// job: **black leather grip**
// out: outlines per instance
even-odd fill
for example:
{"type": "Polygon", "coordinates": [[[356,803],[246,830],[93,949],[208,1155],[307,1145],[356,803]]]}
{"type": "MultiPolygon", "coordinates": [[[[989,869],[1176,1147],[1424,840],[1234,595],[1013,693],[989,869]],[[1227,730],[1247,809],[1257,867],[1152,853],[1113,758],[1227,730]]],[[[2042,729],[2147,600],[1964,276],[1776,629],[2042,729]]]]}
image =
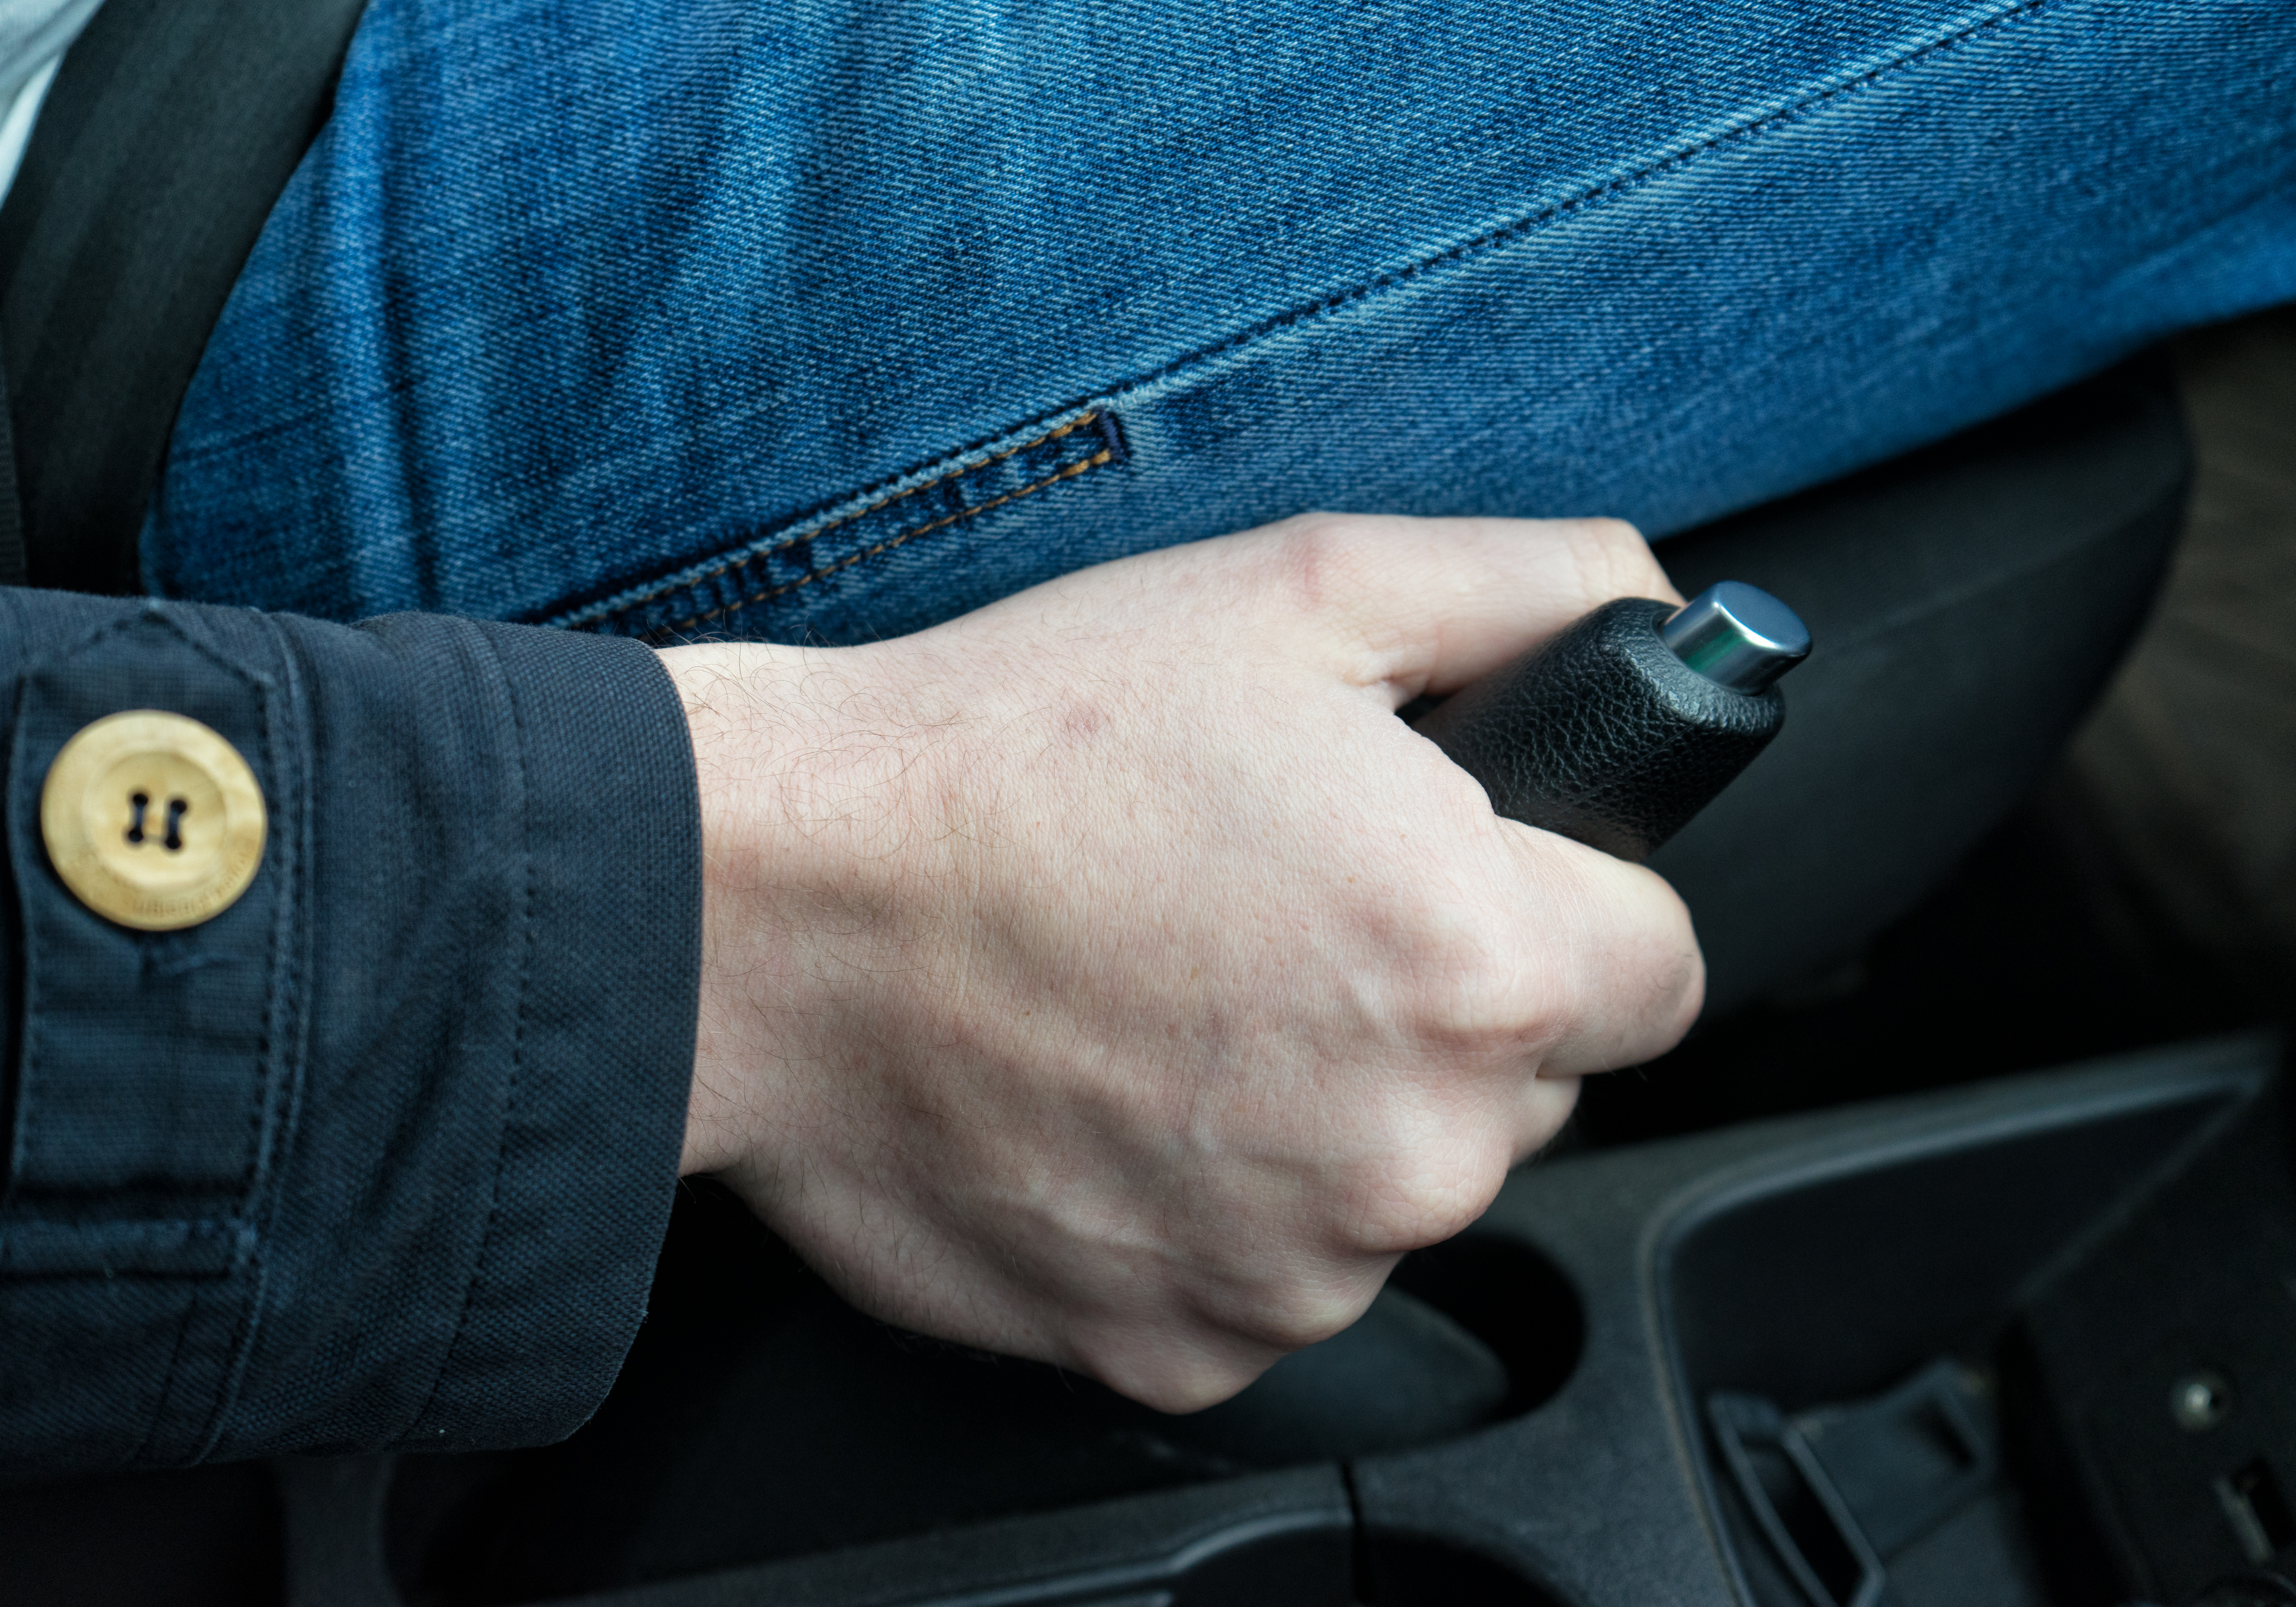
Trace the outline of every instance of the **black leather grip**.
{"type": "Polygon", "coordinates": [[[1750,763],[1782,727],[1785,709],[1776,688],[1753,696],[1725,688],[1686,665],[1660,639],[1657,628],[1673,606],[1652,599],[1627,598],[1607,604],[1509,664],[1460,690],[1418,722],[1417,728],[1485,787],[1496,813],[1570,837],[1625,860],[1639,861],[1682,828],[1750,763]]]}

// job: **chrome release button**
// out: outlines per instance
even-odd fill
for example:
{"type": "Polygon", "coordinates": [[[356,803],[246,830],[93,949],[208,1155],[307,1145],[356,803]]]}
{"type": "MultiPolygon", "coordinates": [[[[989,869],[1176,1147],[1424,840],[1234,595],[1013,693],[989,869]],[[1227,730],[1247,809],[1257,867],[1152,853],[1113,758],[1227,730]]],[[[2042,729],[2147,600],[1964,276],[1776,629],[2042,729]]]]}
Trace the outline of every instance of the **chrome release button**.
{"type": "Polygon", "coordinates": [[[1811,652],[1811,639],[1806,625],[1790,607],[1767,592],[1743,582],[1722,581],[1704,590],[1659,624],[1660,639],[1684,663],[1726,688],[1751,695],[1761,694],[1811,652]]]}

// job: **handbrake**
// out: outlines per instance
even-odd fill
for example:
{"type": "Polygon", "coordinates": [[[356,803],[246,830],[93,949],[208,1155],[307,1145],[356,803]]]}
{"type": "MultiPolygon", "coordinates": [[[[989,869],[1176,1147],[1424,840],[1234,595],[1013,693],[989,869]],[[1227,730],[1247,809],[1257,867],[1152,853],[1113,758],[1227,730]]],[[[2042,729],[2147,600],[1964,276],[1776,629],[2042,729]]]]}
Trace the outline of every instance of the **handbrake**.
{"type": "Polygon", "coordinates": [[[1810,653],[1810,633],[1794,611],[1765,591],[1743,582],[1724,581],[1680,606],[1648,598],[1621,598],[1598,608],[1530,651],[1451,696],[1415,727],[1483,785],[1496,813],[1581,842],[1637,863],[1684,827],[1758,755],[1783,727],[1785,706],[1775,682],[1810,653]]]}

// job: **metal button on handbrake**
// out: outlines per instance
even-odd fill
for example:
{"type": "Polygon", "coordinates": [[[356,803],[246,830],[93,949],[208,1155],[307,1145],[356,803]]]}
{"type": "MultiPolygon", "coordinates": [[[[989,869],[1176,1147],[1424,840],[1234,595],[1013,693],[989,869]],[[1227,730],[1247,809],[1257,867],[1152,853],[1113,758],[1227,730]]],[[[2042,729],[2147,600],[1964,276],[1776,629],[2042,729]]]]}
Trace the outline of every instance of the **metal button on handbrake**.
{"type": "Polygon", "coordinates": [[[1683,827],[1759,754],[1784,724],[1784,705],[1775,682],[1811,651],[1810,633],[1792,609],[1767,593],[1742,582],[1725,581],[1678,607],[1652,599],[1626,598],[1603,606],[1514,661],[1458,692],[1419,722],[1418,728],[1486,787],[1496,813],[1578,840],[1620,858],[1640,861],[1683,827]]]}
{"type": "Polygon", "coordinates": [[[1659,626],[1660,639],[1685,664],[1726,688],[1759,696],[1809,654],[1811,640],[1804,622],[1780,600],[1756,587],[1739,581],[1720,581],[1669,615],[1659,626]]]}

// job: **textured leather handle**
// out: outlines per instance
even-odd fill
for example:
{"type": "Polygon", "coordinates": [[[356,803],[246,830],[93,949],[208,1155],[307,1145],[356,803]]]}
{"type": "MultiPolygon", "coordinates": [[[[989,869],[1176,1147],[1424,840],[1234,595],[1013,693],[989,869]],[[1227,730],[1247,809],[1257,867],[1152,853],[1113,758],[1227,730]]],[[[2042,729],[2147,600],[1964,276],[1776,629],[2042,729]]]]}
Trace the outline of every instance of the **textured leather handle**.
{"type": "Polygon", "coordinates": [[[1685,824],[1750,763],[1782,727],[1785,708],[1776,688],[1752,696],[1724,688],[1681,662],[1659,637],[1658,624],[1674,611],[1671,604],[1628,597],[1607,604],[1521,657],[1452,696],[1416,726],[1484,786],[1497,813],[1587,844],[1622,859],[1639,862],[1685,824]]]}

